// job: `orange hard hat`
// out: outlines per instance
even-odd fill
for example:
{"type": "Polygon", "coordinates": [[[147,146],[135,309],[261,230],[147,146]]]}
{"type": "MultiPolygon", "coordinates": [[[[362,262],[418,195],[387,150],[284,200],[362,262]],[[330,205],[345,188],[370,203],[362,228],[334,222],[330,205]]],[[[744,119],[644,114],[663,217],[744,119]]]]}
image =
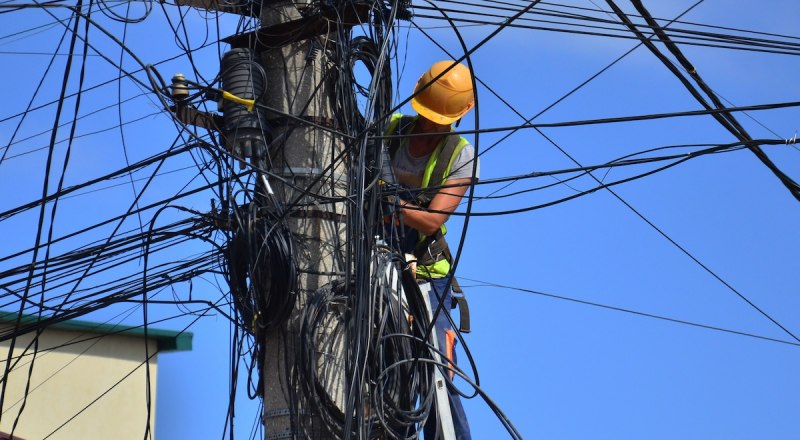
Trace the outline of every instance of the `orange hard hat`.
{"type": "Polygon", "coordinates": [[[415,95],[411,101],[412,106],[420,115],[433,122],[443,125],[448,125],[458,120],[469,112],[475,103],[471,73],[467,67],[462,64],[458,64],[453,61],[440,61],[435,64],[419,78],[414,91],[415,95]],[[453,65],[453,67],[433,82],[431,81],[453,65]]]}

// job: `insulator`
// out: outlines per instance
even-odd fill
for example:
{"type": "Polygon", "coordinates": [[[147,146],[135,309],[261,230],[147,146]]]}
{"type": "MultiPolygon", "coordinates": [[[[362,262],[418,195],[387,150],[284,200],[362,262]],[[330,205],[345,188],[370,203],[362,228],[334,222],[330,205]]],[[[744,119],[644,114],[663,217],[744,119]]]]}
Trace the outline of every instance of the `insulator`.
{"type": "MultiPolygon", "coordinates": [[[[225,99],[222,103],[221,108],[224,124],[222,131],[227,146],[237,155],[257,159],[265,157],[268,144],[271,140],[271,134],[263,111],[257,108],[250,111],[242,104],[225,99]]],[[[222,90],[243,99],[259,101],[265,90],[266,80],[252,50],[247,48],[235,48],[228,52],[222,57],[220,70],[222,90]]]]}
{"type": "Polygon", "coordinates": [[[172,98],[176,101],[179,101],[188,98],[189,94],[188,83],[185,77],[182,73],[177,73],[172,77],[171,94],[172,98]]]}

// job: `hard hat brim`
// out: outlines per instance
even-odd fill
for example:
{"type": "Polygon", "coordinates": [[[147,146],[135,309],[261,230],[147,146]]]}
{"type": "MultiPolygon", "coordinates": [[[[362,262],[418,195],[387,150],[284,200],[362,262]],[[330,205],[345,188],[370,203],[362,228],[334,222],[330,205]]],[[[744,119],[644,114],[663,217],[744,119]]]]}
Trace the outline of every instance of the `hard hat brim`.
{"type": "Polygon", "coordinates": [[[463,112],[453,117],[442,115],[429,109],[420,103],[415,97],[411,101],[412,108],[425,118],[435,123],[442,125],[450,125],[457,121],[467,113],[471,109],[471,105],[463,112]]]}

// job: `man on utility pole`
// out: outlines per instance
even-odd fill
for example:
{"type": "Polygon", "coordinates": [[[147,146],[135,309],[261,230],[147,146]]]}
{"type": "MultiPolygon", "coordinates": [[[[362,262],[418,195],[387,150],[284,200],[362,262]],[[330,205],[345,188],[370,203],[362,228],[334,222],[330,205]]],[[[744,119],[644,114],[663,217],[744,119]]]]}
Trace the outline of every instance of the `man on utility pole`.
{"type": "MultiPolygon", "coordinates": [[[[419,283],[428,284],[431,309],[434,313],[435,327],[439,350],[445,354],[451,364],[456,364],[454,347],[457,339],[449,314],[451,307],[456,308],[456,301],[462,313],[461,324],[469,321],[464,296],[452,297],[451,290],[462,293],[451,271],[452,256],[444,236],[446,232],[444,224],[460,203],[468,188],[479,178],[479,163],[472,146],[462,137],[450,134],[452,125],[469,112],[475,104],[472,77],[467,66],[449,61],[441,61],[436,63],[419,78],[411,102],[418,116],[393,115],[387,131],[388,135],[409,135],[404,138],[393,138],[389,149],[395,178],[399,184],[409,190],[409,199],[400,198],[395,200],[399,222],[408,227],[399,246],[403,252],[413,255],[417,262],[416,275],[419,283]]],[[[471,438],[469,427],[458,393],[448,388],[450,407],[456,439],[467,440],[471,438]]],[[[436,426],[429,420],[425,427],[425,438],[435,438],[436,426]]]]}

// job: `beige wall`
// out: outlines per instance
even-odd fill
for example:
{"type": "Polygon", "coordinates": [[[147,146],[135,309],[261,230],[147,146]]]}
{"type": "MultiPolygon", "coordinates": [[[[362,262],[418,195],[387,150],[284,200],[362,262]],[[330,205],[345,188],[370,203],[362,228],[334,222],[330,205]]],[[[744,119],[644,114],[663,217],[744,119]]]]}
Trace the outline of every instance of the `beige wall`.
{"type": "MultiPolygon", "coordinates": [[[[40,336],[39,353],[36,357],[26,405],[14,434],[26,440],[49,439],[111,439],[118,440],[143,438],[146,422],[146,407],[145,350],[143,337],[100,334],[48,329],[40,336]],[[82,341],[52,350],[46,349],[77,341],[82,341]]],[[[0,431],[9,433],[20,408],[32,355],[21,358],[9,376],[0,423],[0,431]]],[[[150,359],[151,433],[155,423],[156,377],[156,356],[150,359]]],[[[4,371],[10,342],[0,342],[0,372],[4,371]]],[[[14,353],[17,357],[33,338],[29,335],[17,339],[14,353]]],[[[151,340],[149,344],[150,355],[156,352],[156,342],[151,340]]]]}

